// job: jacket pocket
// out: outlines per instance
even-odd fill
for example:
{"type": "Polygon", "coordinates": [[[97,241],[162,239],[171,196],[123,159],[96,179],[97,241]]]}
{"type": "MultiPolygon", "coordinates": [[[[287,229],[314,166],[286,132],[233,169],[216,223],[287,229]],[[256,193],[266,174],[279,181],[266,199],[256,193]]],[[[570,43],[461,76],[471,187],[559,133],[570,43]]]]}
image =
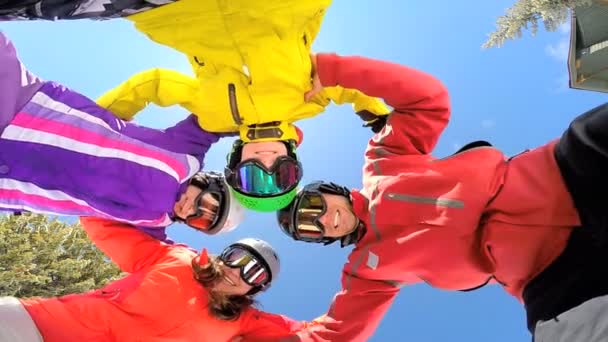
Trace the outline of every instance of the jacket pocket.
{"type": "Polygon", "coordinates": [[[401,193],[386,193],[384,199],[394,203],[393,206],[397,205],[402,217],[410,224],[425,224],[433,226],[445,226],[449,223],[451,215],[454,211],[460,212],[464,207],[464,202],[460,200],[443,197],[420,196],[401,193]]]}

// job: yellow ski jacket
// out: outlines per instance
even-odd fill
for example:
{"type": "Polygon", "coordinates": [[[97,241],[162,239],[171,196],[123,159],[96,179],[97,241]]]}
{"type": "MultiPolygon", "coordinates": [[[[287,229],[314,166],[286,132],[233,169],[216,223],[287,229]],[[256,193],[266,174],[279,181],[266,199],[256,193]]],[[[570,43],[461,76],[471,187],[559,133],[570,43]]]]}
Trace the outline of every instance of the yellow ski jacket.
{"type": "Polygon", "coordinates": [[[149,103],[165,106],[180,105],[197,116],[201,127],[210,132],[239,132],[242,141],[253,141],[297,139],[292,122],[319,114],[332,101],[338,104],[353,103],[356,112],[366,110],[377,115],[386,115],[390,112],[381,100],[364,95],[356,90],[337,87],[327,88],[308,103],[304,101],[304,93],[311,88],[311,74],[310,47],[320,27],[325,11],[332,0],[309,0],[305,1],[285,0],[216,0],[212,1],[192,0],[180,0],[155,9],[129,16],[137,28],[155,42],[171,47],[186,54],[193,68],[196,79],[177,72],[163,69],[151,69],[135,75],[125,82],[100,97],[98,103],[124,119],[129,119],[149,103]]]}

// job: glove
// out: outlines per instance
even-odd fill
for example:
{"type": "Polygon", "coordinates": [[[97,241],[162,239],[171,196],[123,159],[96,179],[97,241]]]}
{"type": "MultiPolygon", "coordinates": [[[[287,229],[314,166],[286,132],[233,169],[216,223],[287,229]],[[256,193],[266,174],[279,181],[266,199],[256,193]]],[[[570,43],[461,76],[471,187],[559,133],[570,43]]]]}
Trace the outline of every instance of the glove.
{"type": "Polygon", "coordinates": [[[383,128],[386,124],[388,115],[379,116],[372,113],[366,110],[363,110],[356,113],[365,123],[362,127],[369,127],[373,133],[379,133],[383,128]]]}

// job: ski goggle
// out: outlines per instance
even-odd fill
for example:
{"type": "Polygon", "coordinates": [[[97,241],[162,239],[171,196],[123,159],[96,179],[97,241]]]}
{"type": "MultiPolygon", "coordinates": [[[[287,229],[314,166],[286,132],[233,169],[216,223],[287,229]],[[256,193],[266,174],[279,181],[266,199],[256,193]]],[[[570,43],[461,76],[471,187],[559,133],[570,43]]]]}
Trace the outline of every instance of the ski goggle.
{"type": "Polygon", "coordinates": [[[190,215],[185,219],[185,223],[189,226],[198,230],[208,230],[216,225],[219,220],[219,206],[211,203],[207,200],[203,199],[205,195],[213,196],[207,192],[202,192],[195,198],[195,205],[196,209],[195,213],[190,215]]]}
{"type": "Polygon", "coordinates": [[[327,207],[321,192],[317,191],[306,191],[301,194],[301,197],[296,204],[295,213],[295,233],[298,239],[299,240],[311,242],[323,242],[327,240],[324,235],[325,233],[325,228],[319,219],[325,214],[327,207]]]}
{"type": "Polygon", "coordinates": [[[260,197],[270,197],[284,194],[290,191],[296,187],[302,176],[302,171],[301,164],[296,160],[287,156],[280,156],[273,164],[270,168],[266,168],[261,162],[255,159],[248,159],[238,163],[234,169],[230,182],[232,187],[236,190],[246,195],[250,195],[260,197]]]}
{"type": "Polygon", "coordinates": [[[227,266],[233,268],[240,268],[240,275],[243,281],[247,284],[254,287],[260,287],[264,286],[270,282],[271,278],[268,268],[262,260],[258,258],[245,248],[237,245],[235,246],[230,246],[223,251],[219,258],[227,266]]]}
{"type": "MultiPolygon", "coordinates": [[[[224,192],[220,185],[212,181],[207,184],[193,184],[199,188],[207,187],[198,194],[194,201],[194,206],[196,209],[194,213],[185,218],[185,223],[191,227],[200,230],[208,230],[214,228],[218,223],[221,217],[220,212],[220,208],[224,205],[223,200],[224,192]]],[[[191,184],[195,183],[197,180],[191,180],[191,184]]]]}

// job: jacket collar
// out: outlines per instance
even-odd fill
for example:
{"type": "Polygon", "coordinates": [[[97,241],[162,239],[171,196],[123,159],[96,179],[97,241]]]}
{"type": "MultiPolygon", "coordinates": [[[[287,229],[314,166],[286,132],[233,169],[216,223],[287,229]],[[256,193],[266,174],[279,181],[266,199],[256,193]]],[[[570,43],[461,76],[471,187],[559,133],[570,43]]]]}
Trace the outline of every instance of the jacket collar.
{"type": "Polygon", "coordinates": [[[353,189],[351,192],[351,199],[352,203],[353,211],[356,217],[360,220],[367,226],[369,221],[369,199],[358,190],[353,189]]]}

